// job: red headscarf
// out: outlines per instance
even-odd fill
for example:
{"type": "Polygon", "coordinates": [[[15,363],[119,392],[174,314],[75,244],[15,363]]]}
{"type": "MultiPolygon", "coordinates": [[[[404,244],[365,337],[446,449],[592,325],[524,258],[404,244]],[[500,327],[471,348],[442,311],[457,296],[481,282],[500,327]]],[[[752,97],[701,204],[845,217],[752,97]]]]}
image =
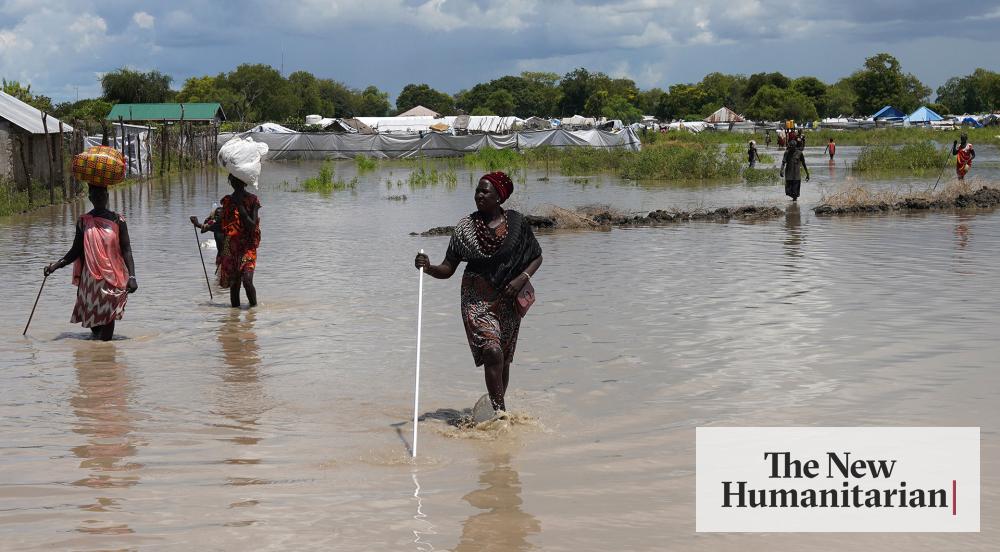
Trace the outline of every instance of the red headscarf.
{"type": "Polygon", "coordinates": [[[494,187],[498,194],[500,203],[505,202],[508,197],[513,193],[513,183],[511,179],[506,173],[499,171],[489,173],[481,177],[481,180],[487,180],[494,187]]]}

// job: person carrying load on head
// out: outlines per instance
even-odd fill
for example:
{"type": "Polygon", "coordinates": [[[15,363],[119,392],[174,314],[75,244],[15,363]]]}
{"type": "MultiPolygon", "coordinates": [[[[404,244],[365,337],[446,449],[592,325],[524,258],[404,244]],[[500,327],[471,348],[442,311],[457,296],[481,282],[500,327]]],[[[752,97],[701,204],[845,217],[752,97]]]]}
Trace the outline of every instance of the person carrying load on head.
{"type": "Polygon", "coordinates": [[[44,267],[45,276],[73,262],[73,284],[77,286],[77,295],[71,321],[91,330],[93,338],[109,342],[113,337],[116,321],[122,319],[129,294],[138,290],[129,233],[124,217],[108,209],[109,199],[108,187],[124,180],[125,163],[120,151],[105,146],[97,146],[73,157],[72,170],[75,178],[88,182],[88,196],[94,208],[79,218],[72,247],[62,258],[44,267]]]}
{"type": "Polygon", "coordinates": [[[971,168],[971,165],[976,155],[974,150],[972,144],[968,142],[968,135],[963,133],[961,136],[961,144],[957,141],[953,141],[952,155],[956,155],[956,175],[959,180],[964,180],[965,176],[971,168]]]}
{"type": "Polygon", "coordinates": [[[785,179],[785,191],[786,195],[792,198],[792,201],[796,201],[800,194],[800,187],[801,183],[800,168],[805,171],[807,183],[810,177],[806,164],[803,152],[799,147],[796,140],[790,140],[783,157],[779,176],[785,179]]]}
{"type": "Polygon", "coordinates": [[[261,204],[257,196],[246,191],[248,184],[256,187],[261,172],[261,155],[269,151],[266,144],[255,142],[250,138],[242,139],[234,138],[221,147],[218,156],[220,164],[230,172],[228,179],[235,192],[222,198],[219,222],[224,238],[219,257],[219,283],[221,287],[230,289],[231,307],[240,307],[240,286],[244,287],[250,307],[257,306],[257,295],[253,280],[256,268],[257,252],[261,237],[259,211],[261,204]]]}

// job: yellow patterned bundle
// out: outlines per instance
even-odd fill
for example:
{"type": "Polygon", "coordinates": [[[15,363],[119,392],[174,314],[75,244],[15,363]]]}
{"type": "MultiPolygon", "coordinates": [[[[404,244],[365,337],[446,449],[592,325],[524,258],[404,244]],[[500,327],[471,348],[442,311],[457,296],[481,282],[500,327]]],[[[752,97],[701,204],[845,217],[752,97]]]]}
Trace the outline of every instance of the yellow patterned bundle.
{"type": "Polygon", "coordinates": [[[81,153],[74,156],[72,164],[72,173],[76,179],[85,181],[94,186],[106,187],[117,184],[123,181],[125,177],[125,161],[121,152],[108,146],[94,146],[81,153]]]}

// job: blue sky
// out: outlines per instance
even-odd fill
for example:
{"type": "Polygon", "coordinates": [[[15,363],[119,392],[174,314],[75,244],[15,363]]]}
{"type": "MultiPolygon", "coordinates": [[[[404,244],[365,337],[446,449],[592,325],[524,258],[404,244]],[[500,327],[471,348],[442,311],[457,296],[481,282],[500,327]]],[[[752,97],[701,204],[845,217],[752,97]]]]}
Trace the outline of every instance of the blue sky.
{"type": "Polygon", "coordinates": [[[951,76],[964,75],[979,67],[1000,71],[1000,2],[969,0],[958,3],[877,0],[797,1],[637,0],[618,2],[587,0],[324,0],[170,1],[0,0],[0,76],[32,84],[32,90],[60,100],[99,96],[99,75],[124,65],[142,70],[157,69],[173,76],[175,89],[188,77],[223,72],[245,62],[284,65],[284,71],[306,70],[359,87],[373,84],[395,96],[407,82],[424,82],[450,93],[499,76],[533,69],[564,73],[578,66],[634,79],[641,88],[696,81],[709,72],[745,73],[780,71],[790,76],[813,75],[831,83],[859,68],[866,57],[885,50],[899,58],[905,68],[934,89],[951,76]]]}

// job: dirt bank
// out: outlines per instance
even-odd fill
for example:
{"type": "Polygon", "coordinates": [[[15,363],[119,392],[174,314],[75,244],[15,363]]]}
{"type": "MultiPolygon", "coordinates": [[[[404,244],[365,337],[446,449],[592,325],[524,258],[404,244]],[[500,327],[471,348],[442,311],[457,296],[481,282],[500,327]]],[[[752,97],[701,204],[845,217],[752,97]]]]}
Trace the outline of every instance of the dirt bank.
{"type": "MultiPolygon", "coordinates": [[[[712,210],[683,211],[671,210],[654,210],[645,215],[627,215],[608,209],[584,209],[577,211],[570,211],[559,208],[550,209],[551,214],[526,216],[534,229],[548,230],[571,229],[607,229],[613,227],[650,227],[690,221],[726,222],[732,220],[755,221],[776,218],[785,213],[781,208],[770,206],[742,206],[733,208],[725,207],[712,210]]],[[[434,227],[422,233],[411,232],[411,236],[438,236],[451,235],[454,226],[434,227]]]]}
{"type": "Polygon", "coordinates": [[[840,205],[825,203],[812,208],[817,215],[833,215],[879,213],[898,211],[907,211],[937,209],[995,208],[1000,205],[1000,189],[984,186],[974,192],[958,194],[952,197],[919,196],[905,197],[895,201],[877,201],[840,205]]]}

